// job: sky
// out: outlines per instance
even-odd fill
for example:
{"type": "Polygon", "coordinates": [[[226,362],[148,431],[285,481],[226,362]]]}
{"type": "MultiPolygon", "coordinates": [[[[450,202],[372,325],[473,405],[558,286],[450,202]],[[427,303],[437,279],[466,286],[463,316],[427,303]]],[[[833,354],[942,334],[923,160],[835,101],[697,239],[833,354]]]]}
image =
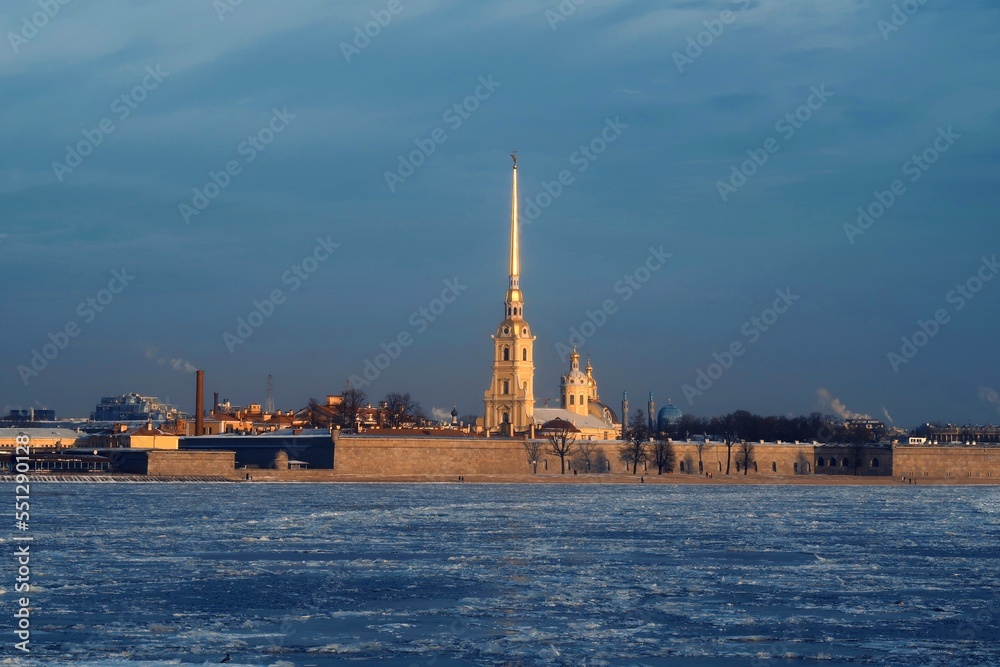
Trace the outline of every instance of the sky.
{"type": "Polygon", "coordinates": [[[906,428],[927,421],[999,423],[1000,235],[1000,7],[986,0],[664,1],[591,0],[479,2],[201,0],[56,2],[9,0],[0,11],[0,254],[4,315],[0,392],[2,409],[47,407],[62,417],[87,416],[100,397],[137,391],[194,410],[194,368],[206,371],[206,389],[239,404],[263,402],[270,373],[277,409],[291,409],[343,389],[352,376],[374,402],[390,391],[409,392],[427,409],[481,414],[507,282],[511,150],[518,150],[522,229],[522,287],[535,340],[535,397],[556,406],[568,345],[592,360],[602,400],[615,408],[626,390],[633,408],[671,400],[685,412],[705,416],[743,409],[762,414],[864,413],[906,428]]]}

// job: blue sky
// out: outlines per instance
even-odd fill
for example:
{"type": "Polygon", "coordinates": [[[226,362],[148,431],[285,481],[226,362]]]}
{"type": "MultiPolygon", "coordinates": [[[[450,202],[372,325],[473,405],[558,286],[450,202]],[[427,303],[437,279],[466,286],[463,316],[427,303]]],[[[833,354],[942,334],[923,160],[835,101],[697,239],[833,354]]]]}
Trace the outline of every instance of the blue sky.
{"type": "Polygon", "coordinates": [[[408,390],[426,407],[479,413],[490,376],[491,335],[503,314],[511,149],[518,148],[522,202],[536,201],[563,171],[568,184],[523,231],[522,287],[536,340],[536,397],[556,399],[564,365],[556,348],[609,299],[614,310],[579,349],[592,358],[603,400],[615,406],[626,388],[634,406],[649,392],[705,416],[742,408],[771,415],[843,409],[913,426],[922,420],[998,422],[1000,284],[990,259],[1000,251],[1000,85],[1000,9],[986,1],[666,2],[433,2],[211,2],[72,2],[27,28],[41,5],[19,0],[3,4],[0,52],[0,254],[5,310],[0,401],[4,407],[52,407],[62,416],[86,415],[100,396],[137,390],[193,409],[193,367],[205,368],[208,388],[237,403],[263,402],[267,374],[273,374],[277,407],[298,408],[310,397],[338,392],[401,333],[413,339],[368,387],[369,397],[408,390]],[[660,247],[672,256],[627,298],[618,285],[660,247]],[[237,345],[224,338],[277,290],[282,301],[237,345]],[[419,145],[435,148],[401,183],[386,179],[419,145]],[[225,184],[197,215],[182,215],[213,175],[225,184]],[[463,287],[432,321],[418,313],[439,299],[448,279],[463,287]],[[354,39],[376,12],[385,23],[367,43],[354,39]],[[879,212],[879,196],[890,206],[853,232],[860,207],[879,212]],[[798,297],[770,314],[780,289],[798,297]],[[729,364],[724,351],[743,349],[729,364]]]}

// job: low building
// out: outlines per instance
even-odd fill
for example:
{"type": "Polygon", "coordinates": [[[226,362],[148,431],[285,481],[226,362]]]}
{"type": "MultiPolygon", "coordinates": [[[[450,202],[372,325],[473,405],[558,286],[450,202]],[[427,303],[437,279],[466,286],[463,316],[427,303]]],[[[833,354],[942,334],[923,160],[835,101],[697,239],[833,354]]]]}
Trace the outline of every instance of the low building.
{"type": "Polygon", "coordinates": [[[295,461],[298,468],[319,469],[332,469],[334,465],[334,442],[330,432],[324,429],[303,430],[287,431],[256,435],[228,434],[209,436],[193,436],[180,438],[179,449],[183,451],[235,451],[235,465],[237,469],[288,469],[289,461],[295,461]]]}
{"type": "Polygon", "coordinates": [[[0,450],[13,450],[17,445],[17,436],[29,436],[31,450],[44,449],[61,449],[87,446],[90,441],[91,435],[81,431],[62,428],[0,428],[0,450]]]}

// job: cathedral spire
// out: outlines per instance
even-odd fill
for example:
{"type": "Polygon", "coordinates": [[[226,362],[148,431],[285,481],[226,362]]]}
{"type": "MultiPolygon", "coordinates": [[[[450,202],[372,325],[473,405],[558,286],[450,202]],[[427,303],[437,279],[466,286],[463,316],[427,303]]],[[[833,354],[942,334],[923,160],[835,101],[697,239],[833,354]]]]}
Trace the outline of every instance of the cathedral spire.
{"type": "Polygon", "coordinates": [[[515,150],[511,155],[513,162],[513,173],[511,207],[510,254],[509,279],[509,287],[506,298],[506,316],[510,319],[520,319],[523,315],[523,305],[522,296],[519,286],[519,275],[520,271],[519,252],[518,194],[517,175],[517,151],[515,150]]]}

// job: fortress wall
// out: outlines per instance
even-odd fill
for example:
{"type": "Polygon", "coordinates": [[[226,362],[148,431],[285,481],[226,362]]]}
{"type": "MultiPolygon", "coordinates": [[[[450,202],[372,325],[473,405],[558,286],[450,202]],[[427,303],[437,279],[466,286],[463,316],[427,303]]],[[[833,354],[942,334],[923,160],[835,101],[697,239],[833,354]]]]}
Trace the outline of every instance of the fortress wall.
{"type": "Polygon", "coordinates": [[[970,446],[900,446],[893,449],[893,474],[898,477],[953,477],[958,481],[962,478],[1000,478],[1000,448],[989,448],[970,446]]]}
{"type": "MultiPolygon", "coordinates": [[[[803,445],[766,443],[762,444],[754,443],[754,457],[757,469],[751,468],[748,475],[787,476],[799,474],[811,474],[815,471],[814,464],[814,445],[803,445]]],[[[722,443],[710,443],[705,445],[702,454],[703,471],[716,475],[725,474],[728,448],[722,443]]],[[[683,463],[683,474],[698,474],[698,452],[696,443],[674,443],[678,464],[676,472],[680,473],[680,464],[683,463]]],[[[736,462],[739,456],[739,445],[733,445],[731,452],[730,474],[736,474],[736,462]]]]}
{"type": "Polygon", "coordinates": [[[334,468],[337,474],[352,475],[404,476],[425,475],[455,476],[470,474],[526,474],[531,472],[521,440],[504,438],[459,438],[366,436],[362,435],[336,435],[334,468]]]}
{"type": "Polygon", "coordinates": [[[165,476],[170,477],[177,476],[222,477],[233,478],[235,474],[235,453],[231,451],[207,451],[201,452],[169,450],[143,450],[146,457],[146,473],[150,476],[165,476]]]}
{"type": "MultiPolygon", "coordinates": [[[[532,473],[521,439],[489,438],[372,437],[361,434],[337,437],[335,468],[336,475],[400,476],[519,475],[532,473]]],[[[943,478],[1000,477],[1000,448],[967,447],[901,446],[893,448],[863,448],[857,474],[862,476],[931,477],[943,478]]],[[[750,469],[749,476],[838,475],[856,475],[853,466],[843,467],[843,458],[853,459],[853,448],[784,443],[755,443],[756,470],[750,469]],[[830,456],[837,457],[838,467],[829,466],[830,456]],[[816,466],[819,458],[824,458],[824,466],[816,466]]],[[[677,464],[673,474],[699,475],[697,444],[688,442],[674,442],[677,464]]],[[[724,443],[708,443],[702,450],[703,470],[717,476],[725,473],[727,452],[724,443]]],[[[617,442],[599,442],[596,449],[610,465],[610,472],[617,474],[630,472],[619,458],[617,442]]],[[[557,474],[560,469],[559,457],[547,452],[544,444],[538,467],[538,474],[557,474]]],[[[639,474],[656,474],[655,466],[651,461],[639,466],[639,474]]],[[[733,446],[730,474],[737,474],[738,445],[733,446]]],[[[583,472],[573,455],[567,458],[567,475],[576,467],[583,472]]],[[[608,471],[594,468],[593,473],[608,471]]]]}
{"type": "MultiPolygon", "coordinates": [[[[532,473],[521,439],[502,438],[466,438],[374,437],[362,435],[337,436],[335,448],[335,471],[339,475],[406,476],[454,476],[472,474],[520,475],[532,473]]],[[[751,470],[749,475],[786,476],[797,474],[811,474],[815,471],[814,446],[768,443],[754,445],[758,471],[751,470]]],[[[674,472],[680,474],[698,474],[698,453],[695,443],[674,443],[678,466],[674,472]],[[684,473],[678,469],[683,461],[684,473]]],[[[711,442],[704,447],[702,457],[705,472],[724,473],[726,466],[726,446],[711,442]]],[[[619,459],[618,444],[613,442],[599,442],[596,449],[610,464],[612,474],[630,472],[619,459]]],[[[543,451],[539,458],[538,474],[559,473],[560,459],[547,451],[547,445],[543,445],[543,451]]],[[[640,474],[656,474],[655,464],[639,465],[640,474]]],[[[731,474],[736,474],[737,447],[733,446],[731,474]]],[[[567,474],[572,473],[574,455],[567,458],[567,474]]],[[[594,468],[592,472],[607,472],[594,468]]]]}

